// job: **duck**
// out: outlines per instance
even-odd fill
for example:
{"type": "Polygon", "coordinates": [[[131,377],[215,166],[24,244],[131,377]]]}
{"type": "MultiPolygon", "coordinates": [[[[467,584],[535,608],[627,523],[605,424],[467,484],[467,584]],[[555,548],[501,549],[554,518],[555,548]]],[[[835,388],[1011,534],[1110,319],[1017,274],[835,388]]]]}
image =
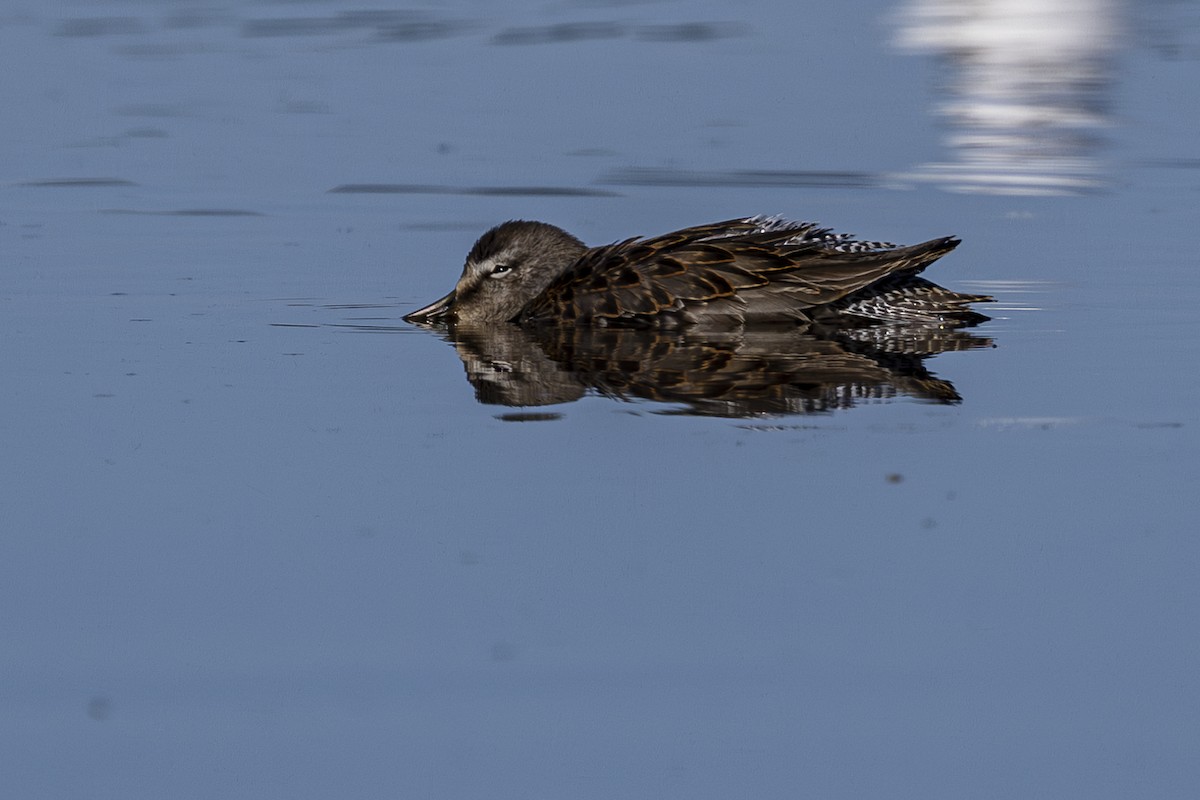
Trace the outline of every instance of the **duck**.
{"type": "Polygon", "coordinates": [[[922,271],[961,243],[952,235],[906,246],[880,241],[863,241],[815,223],[759,215],[694,226],[652,237],[635,237],[593,248],[562,228],[535,220],[509,220],[486,231],[469,251],[456,286],[443,297],[404,316],[405,321],[420,325],[451,324],[463,327],[507,324],[676,328],[697,325],[732,327],[760,324],[922,324],[952,328],[976,325],[989,319],[969,306],[992,301],[991,296],[957,293],[918,276],[922,271]]]}

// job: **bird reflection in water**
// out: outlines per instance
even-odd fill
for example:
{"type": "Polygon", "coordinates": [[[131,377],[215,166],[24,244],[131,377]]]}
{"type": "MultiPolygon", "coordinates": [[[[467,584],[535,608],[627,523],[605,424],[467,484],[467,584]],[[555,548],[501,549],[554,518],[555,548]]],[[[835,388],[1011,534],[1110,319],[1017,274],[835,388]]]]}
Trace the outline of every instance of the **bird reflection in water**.
{"type": "Polygon", "coordinates": [[[692,327],[685,330],[639,329],[600,327],[541,326],[529,329],[507,324],[469,327],[450,325],[443,331],[460,356],[479,403],[525,408],[571,402],[593,393],[624,401],[644,400],[674,404],[673,413],[728,417],[807,414],[846,409],[865,403],[906,396],[938,404],[955,404],[962,400],[951,382],[932,375],[923,362],[940,352],[991,347],[993,340],[958,329],[883,326],[848,329],[816,327],[776,327],[727,330],[692,327]]]}

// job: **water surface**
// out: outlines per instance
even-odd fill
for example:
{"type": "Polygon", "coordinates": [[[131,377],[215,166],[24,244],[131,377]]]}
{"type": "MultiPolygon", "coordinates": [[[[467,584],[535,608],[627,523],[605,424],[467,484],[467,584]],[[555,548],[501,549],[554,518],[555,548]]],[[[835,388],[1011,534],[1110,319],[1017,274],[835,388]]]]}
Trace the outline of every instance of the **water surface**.
{"type": "Polygon", "coordinates": [[[1197,157],[1191,108],[1200,54],[1194,10],[1187,4],[1054,3],[1054,20],[971,19],[953,3],[857,4],[588,3],[349,8],[342,4],[28,3],[0,2],[0,61],[9,87],[0,154],[0,443],[0,659],[4,785],[9,796],[122,797],[1193,797],[1200,780],[1197,498],[1197,157]],[[958,403],[893,390],[748,416],[687,413],[687,401],[579,385],[549,405],[480,403],[456,347],[399,319],[449,289],[475,236],[505,218],[547,219],[594,244],[757,212],[813,219],[872,238],[911,242],[956,233],[965,243],[930,272],[950,288],[996,295],[992,321],[972,331],[996,346],[942,352],[923,363],[958,403]]]}

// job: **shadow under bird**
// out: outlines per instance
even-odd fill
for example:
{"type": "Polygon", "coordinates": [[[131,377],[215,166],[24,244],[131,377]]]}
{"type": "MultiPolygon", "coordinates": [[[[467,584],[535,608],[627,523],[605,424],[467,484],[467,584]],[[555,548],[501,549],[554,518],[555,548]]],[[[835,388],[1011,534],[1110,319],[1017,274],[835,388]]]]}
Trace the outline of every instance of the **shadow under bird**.
{"type": "Polygon", "coordinates": [[[957,293],[919,277],[922,270],[960,244],[957,238],[945,237],[910,246],[859,240],[812,223],[759,216],[701,225],[650,238],[635,238],[592,249],[568,232],[544,222],[508,221],[486,232],[472,247],[455,288],[446,296],[404,317],[407,322],[429,324],[444,321],[464,327],[514,322],[520,325],[583,325],[670,328],[697,325],[723,327],[778,323],[851,325],[908,324],[966,327],[989,319],[968,306],[993,300],[988,296],[957,293]]]}

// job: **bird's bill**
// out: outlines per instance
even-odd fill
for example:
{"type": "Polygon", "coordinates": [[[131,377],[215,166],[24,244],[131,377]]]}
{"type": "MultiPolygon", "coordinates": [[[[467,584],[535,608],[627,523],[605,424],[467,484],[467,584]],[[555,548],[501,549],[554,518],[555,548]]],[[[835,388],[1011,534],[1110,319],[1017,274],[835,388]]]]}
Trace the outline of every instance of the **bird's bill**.
{"type": "Polygon", "coordinates": [[[455,297],[456,292],[452,291],[445,296],[424,307],[417,310],[403,317],[404,321],[417,324],[430,324],[445,319],[451,310],[455,297]]]}

